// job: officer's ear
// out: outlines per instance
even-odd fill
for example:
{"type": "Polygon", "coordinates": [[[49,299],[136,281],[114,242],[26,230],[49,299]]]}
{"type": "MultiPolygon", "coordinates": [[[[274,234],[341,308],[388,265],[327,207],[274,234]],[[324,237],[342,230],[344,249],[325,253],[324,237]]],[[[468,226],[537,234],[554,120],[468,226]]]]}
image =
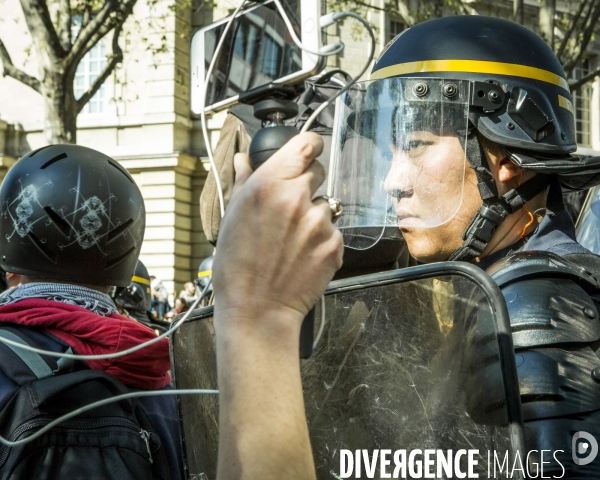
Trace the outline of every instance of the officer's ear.
{"type": "Polygon", "coordinates": [[[481,142],[488,160],[488,163],[492,174],[498,183],[505,184],[516,178],[520,183],[523,172],[521,168],[512,162],[501,147],[501,146],[484,138],[480,137],[481,142]]]}
{"type": "Polygon", "coordinates": [[[500,182],[504,183],[508,182],[514,178],[522,175],[522,169],[507,158],[503,158],[500,162],[498,167],[497,178],[500,182]]]}
{"type": "Polygon", "coordinates": [[[5,275],[7,287],[10,288],[18,286],[24,284],[22,283],[27,283],[27,281],[26,277],[21,275],[10,272],[6,272],[6,275],[5,275]]]}

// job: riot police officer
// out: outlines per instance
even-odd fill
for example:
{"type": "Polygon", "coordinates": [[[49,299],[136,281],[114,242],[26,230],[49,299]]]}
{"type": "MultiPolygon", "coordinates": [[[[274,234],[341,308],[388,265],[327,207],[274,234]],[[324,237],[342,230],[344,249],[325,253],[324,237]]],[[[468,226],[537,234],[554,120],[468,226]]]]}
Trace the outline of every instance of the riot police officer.
{"type": "Polygon", "coordinates": [[[149,274],[144,264],[138,259],[134,273],[131,279],[131,283],[126,288],[113,287],[110,293],[120,313],[130,317],[162,333],[168,329],[170,324],[160,319],[155,318],[151,312],[152,304],[151,290],[150,287],[151,283],[149,274]]]}
{"type": "MultiPolygon", "coordinates": [[[[570,458],[573,433],[583,431],[600,436],[597,347],[600,333],[596,303],[598,259],[576,242],[572,223],[562,204],[561,190],[588,187],[598,183],[599,159],[584,160],[570,155],[576,148],[572,99],[562,67],[548,46],[526,28],[500,19],[475,16],[439,18],[410,28],[390,42],[374,66],[370,82],[359,85],[340,103],[331,183],[346,212],[337,220],[347,248],[368,252],[393,230],[401,231],[413,256],[422,263],[452,260],[475,263],[490,272],[505,295],[519,361],[519,384],[528,451],[561,451],[570,458]]],[[[241,472],[258,471],[266,478],[314,476],[310,470],[310,447],[305,427],[297,354],[298,325],[321,291],[298,262],[307,243],[306,228],[287,229],[306,221],[308,192],[286,191],[285,186],[300,177],[318,154],[315,141],[305,136],[291,141],[250,178],[250,167],[238,158],[238,192],[225,218],[215,262],[215,324],[220,365],[237,365],[235,369],[219,371],[222,397],[230,409],[221,409],[221,471],[234,476],[241,472]],[[299,160],[298,173],[284,159],[299,160]],[[281,313],[294,317],[282,322],[281,313]]],[[[546,469],[544,475],[559,478],[599,478],[597,466],[564,461],[565,471],[546,469]]],[[[332,239],[329,224],[311,228],[317,253],[323,254],[323,240],[332,239]]],[[[315,179],[304,179],[313,195],[315,179]]],[[[308,254],[315,272],[322,271],[308,254]]],[[[327,275],[314,275],[320,283],[327,275]]]]}
{"type": "MultiPolygon", "coordinates": [[[[598,183],[600,160],[572,157],[576,144],[572,98],[563,69],[550,48],[532,32],[510,21],[478,16],[458,16],[433,20],[411,27],[389,43],[374,66],[370,81],[356,86],[340,105],[334,159],[334,193],[342,200],[345,212],[338,221],[346,247],[367,252],[394,229],[401,231],[413,256],[422,263],[450,260],[472,262],[487,270],[501,288],[507,301],[519,367],[519,384],[528,451],[535,452],[529,459],[540,464],[540,451],[563,451],[565,458],[571,458],[574,433],[583,431],[600,436],[597,344],[600,339],[600,325],[595,299],[598,292],[598,258],[576,242],[573,225],[562,203],[561,189],[587,188],[598,183]]],[[[258,298],[254,293],[225,283],[225,277],[235,280],[231,266],[229,276],[219,273],[219,263],[228,261],[217,252],[216,293],[215,325],[223,304],[238,304],[238,320],[246,318],[246,300],[258,298]]],[[[543,474],[564,478],[599,478],[598,467],[568,460],[543,474]]],[[[298,433],[288,447],[299,457],[307,455],[306,437],[298,433]]],[[[260,287],[265,307],[272,300],[271,290],[283,284],[266,279],[260,287]]],[[[272,244],[268,253],[255,242],[252,250],[278,260],[284,244],[272,244]]],[[[251,207],[238,201],[228,224],[231,236],[233,217],[242,220],[240,212],[251,207]]],[[[284,378],[285,365],[265,366],[266,374],[284,378]]],[[[248,255],[237,258],[257,270],[264,257],[254,254],[254,263],[248,255]]],[[[299,421],[297,409],[288,408],[277,420],[299,421]]],[[[279,407],[298,407],[292,394],[281,401],[279,407]]],[[[286,435],[265,419],[275,438],[286,439],[286,435]]],[[[280,153],[293,154],[299,146],[291,141],[280,153]]],[[[296,330],[280,340],[298,341],[296,330]]],[[[243,405],[234,418],[244,422],[243,405]]],[[[270,307],[262,315],[269,325],[270,307]]],[[[288,365],[289,375],[297,369],[296,363],[288,365]]],[[[221,343],[221,355],[232,355],[221,343]]],[[[261,198],[255,183],[254,198],[261,198]]],[[[243,368],[238,373],[240,380],[245,378],[243,368]]],[[[230,435],[231,420],[224,427],[230,435]]],[[[291,210],[281,206],[282,216],[291,210]]],[[[266,170],[257,174],[265,181],[266,170]]]]}
{"type": "MultiPolygon", "coordinates": [[[[411,27],[390,42],[374,65],[370,81],[356,86],[341,107],[334,184],[346,210],[338,225],[349,230],[345,237],[346,248],[369,250],[392,228],[400,228],[411,254],[421,263],[454,260],[472,262],[491,273],[506,297],[518,357],[520,390],[528,451],[566,451],[566,478],[600,475],[594,464],[582,466],[571,461],[571,438],[580,430],[600,437],[600,397],[595,373],[600,365],[597,355],[600,326],[595,300],[598,291],[598,258],[576,242],[573,224],[562,202],[562,189],[578,190],[599,183],[600,158],[584,159],[569,155],[577,148],[572,98],[563,69],[550,48],[536,34],[511,21],[478,16],[459,16],[436,19],[411,27]],[[384,225],[367,235],[355,235],[356,226],[384,225]]],[[[539,453],[529,457],[540,462],[539,453]]],[[[560,465],[554,473],[561,476],[560,465]]]]}
{"type": "MultiPolygon", "coordinates": [[[[212,268],[214,256],[210,256],[203,260],[199,266],[198,271],[198,277],[194,280],[194,284],[202,291],[208,286],[207,292],[212,294],[213,290],[212,281],[212,268]],[[209,281],[211,282],[209,286],[209,281]]],[[[201,306],[206,306],[211,304],[211,296],[207,295],[206,299],[202,301],[201,306]]]]}

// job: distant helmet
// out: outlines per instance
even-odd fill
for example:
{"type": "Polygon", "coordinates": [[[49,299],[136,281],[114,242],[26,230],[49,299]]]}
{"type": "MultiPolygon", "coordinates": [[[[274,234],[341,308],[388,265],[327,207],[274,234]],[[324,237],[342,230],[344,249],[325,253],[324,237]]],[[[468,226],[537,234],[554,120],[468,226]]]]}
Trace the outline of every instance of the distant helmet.
{"type": "MultiPolygon", "coordinates": [[[[212,267],[214,256],[210,256],[203,260],[200,265],[198,271],[198,278],[194,281],[199,287],[202,291],[205,288],[209,281],[212,277],[212,267]]],[[[211,285],[208,291],[212,291],[212,283],[211,285]]]]}
{"type": "Polygon", "coordinates": [[[119,291],[114,300],[116,304],[129,311],[149,312],[152,307],[152,301],[150,283],[150,278],[147,270],[142,262],[138,260],[133,276],[131,278],[131,283],[125,288],[119,291]]]}
{"type": "Polygon", "coordinates": [[[562,66],[548,45],[534,33],[519,24],[502,19],[475,15],[443,17],[418,24],[406,30],[389,42],[374,65],[369,81],[356,84],[341,101],[337,119],[331,184],[334,196],[341,199],[345,211],[335,224],[342,230],[346,246],[357,249],[371,248],[392,230],[389,226],[431,228],[444,224],[456,214],[462,201],[462,190],[458,187],[451,192],[444,187],[450,183],[459,186],[464,182],[464,171],[458,165],[447,171],[436,167],[427,156],[412,159],[412,164],[391,161],[398,150],[405,156],[417,151],[415,132],[428,132],[439,138],[456,137],[476,175],[483,204],[463,234],[464,244],[450,256],[450,260],[471,260],[482,253],[498,225],[510,214],[520,209],[525,203],[550,186],[549,202],[560,207],[560,184],[572,189],[586,188],[600,182],[600,158],[586,159],[569,156],[577,148],[572,98],[562,66]],[[500,145],[515,164],[540,174],[500,197],[477,134],[500,145]],[[416,193],[423,209],[416,215],[403,211],[402,200],[416,193]],[[397,184],[385,183],[391,176],[397,184]]]}
{"type": "Polygon", "coordinates": [[[145,209],[141,192],[128,172],[115,160],[97,151],[77,145],[51,145],[34,151],[24,156],[10,169],[0,187],[0,237],[1,267],[8,272],[77,283],[124,286],[129,285],[141,249],[145,226],[145,209]]]}

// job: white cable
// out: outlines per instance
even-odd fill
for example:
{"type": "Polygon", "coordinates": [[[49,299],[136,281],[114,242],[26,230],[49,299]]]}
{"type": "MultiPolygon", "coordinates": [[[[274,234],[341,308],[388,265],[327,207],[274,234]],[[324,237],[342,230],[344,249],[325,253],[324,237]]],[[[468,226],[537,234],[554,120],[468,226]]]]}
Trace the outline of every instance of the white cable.
{"type": "MultiPolygon", "coordinates": [[[[360,72],[339,91],[325,102],[319,106],[307,120],[300,133],[306,133],[319,114],[339,97],[351,88],[360,78],[368,68],[374,56],[376,42],[373,30],[366,20],[355,13],[351,12],[340,12],[331,16],[331,21],[337,21],[342,18],[347,17],[351,17],[360,21],[366,28],[371,38],[371,46],[368,58],[360,72]]],[[[321,338],[324,329],[325,321],[325,298],[323,294],[321,297],[321,322],[317,336],[313,343],[313,350],[315,349],[321,338]]],[[[279,5],[278,0],[275,0],[275,2],[279,5]]]]}
{"type": "Polygon", "coordinates": [[[307,132],[314,121],[323,110],[354,85],[367,70],[374,56],[376,42],[373,30],[366,20],[354,12],[340,12],[333,15],[333,19],[336,21],[345,17],[351,17],[356,19],[364,25],[368,32],[371,38],[371,46],[368,58],[360,72],[350,82],[334,95],[318,107],[307,120],[301,131],[303,133],[307,132]]]}
{"type": "Polygon", "coordinates": [[[218,171],[217,170],[210,142],[206,121],[206,114],[205,110],[208,88],[211,74],[219,54],[228,32],[235,18],[241,9],[245,4],[247,0],[243,0],[232,15],[223,32],[215,50],[204,81],[204,90],[201,96],[201,121],[202,131],[209,159],[215,180],[219,201],[221,218],[223,218],[225,209],[223,193],[218,171]]]}
{"type": "MultiPolygon", "coordinates": [[[[224,201],[222,188],[212,152],[207,130],[205,109],[209,80],[217,58],[227,33],[236,16],[247,0],[243,0],[231,17],[225,29],[217,46],[206,75],[201,106],[201,119],[204,139],[216,183],[220,207],[221,219],[224,215],[224,201]]],[[[356,83],[368,68],[374,56],[376,42],[373,30],[367,21],[355,13],[351,12],[338,12],[326,16],[326,24],[332,24],[342,18],[349,17],[355,18],[365,26],[371,38],[371,47],[367,60],[359,73],[338,92],[318,107],[308,119],[300,133],[306,132],[320,113],[356,83]]],[[[302,50],[308,53],[321,56],[328,56],[336,54],[342,51],[344,47],[343,43],[333,44],[325,47],[328,51],[315,52],[305,47],[298,38],[288,17],[279,0],[274,0],[277,7],[295,44],[302,50]]],[[[323,332],[325,321],[325,303],[324,296],[321,296],[321,322],[317,336],[313,344],[313,350],[317,346],[323,332]]]]}
{"type": "Polygon", "coordinates": [[[324,330],[325,320],[325,297],[326,296],[322,295],[320,300],[321,306],[321,320],[318,332],[316,337],[313,343],[313,350],[315,350],[321,338],[322,334],[324,330]]]}
{"type": "MultiPolygon", "coordinates": [[[[202,131],[206,149],[215,180],[219,202],[220,212],[221,218],[223,218],[225,210],[223,193],[219,175],[216,166],[208,134],[205,111],[209,82],[211,74],[227,34],[235,18],[247,0],[243,0],[232,15],[225,28],[218,43],[214,53],[205,78],[203,95],[201,97],[200,111],[202,131]]],[[[344,48],[344,44],[340,42],[323,47],[324,51],[320,52],[313,51],[304,47],[298,38],[284,9],[278,0],[274,1],[294,42],[300,49],[308,53],[320,56],[328,56],[340,53],[344,48]]],[[[327,17],[329,22],[336,21],[344,16],[353,16],[347,12],[340,12],[331,15],[331,18],[327,17]]],[[[367,22],[363,20],[363,22],[371,32],[370,27],[367,22]]],[[[364,69],[358,77],[359,78],[364,73],[364,69]]],[[[371,33],[373,40],[375,36],[371,33]]]]}
{"type": "MultiPolygon", "coordinates": [[[[298,38],[284,9],[279,0],[274,0],[274,1],[282,17],[295,44],[302,50],[310,54],[321,56],[331,56],[340,53],[344,48],[344,44],[341,42],[337,42],[333,44],[322,47],[322,51],[314,51],[305,47],[298,38]]],[[[338,19],[334,17],[334,22],[338,19]]]]}
{"type": "Polygon", "coordinates": [[[118,401],[130,398],[152,396],[176,395],[199,394],[208,394],[215,395],[219,393],[219,390],[196,389],[172,389],[170,390],[138,391],[119,395],[94,402],[72,411],[54,420],[30,436],[20,440],[12,441],[0,436],[0,442],[8,447],[12,447],[25,444],[37,438],[45,433],[55,426],[71,418],[94,408],[118,401]]]}
{"type": "Polygon", "coordinates": [[[164,333],[150,340],[125,350],[108,354],[90,355],[81,355],[64,353],[41,349],[36,348],[1,337],[0,342],[40,354],[54,357],[67,358],[78,360],[98,360],[115,358],[127,355],[153,344],[168,336],[176,330],[179,326],[185,322],[201,300],[205,297],[212,282],[212,276],[201,293],[181,319],[172,327],[164,333]]]}

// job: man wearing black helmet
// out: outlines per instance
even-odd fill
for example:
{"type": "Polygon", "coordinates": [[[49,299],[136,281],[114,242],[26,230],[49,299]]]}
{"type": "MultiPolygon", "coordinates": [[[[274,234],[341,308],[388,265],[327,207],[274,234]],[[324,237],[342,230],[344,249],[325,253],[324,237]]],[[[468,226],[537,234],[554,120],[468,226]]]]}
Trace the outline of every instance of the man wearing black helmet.
{"type": "MultiPolygon", "coordinates": [[[[145,211],[142,195],[129,173],[114,160],[92,149],[74,145],[52,145],[34,151],[21,158],[8,173],[0,187],[0,248],[2,252],[0,264],[9,277],[10,289],[0,294],[0,323],[2,336],[46,350],[84,355],[110,354],[130,348],[157,337],[152,330],[117,313],[115,305],[107,293],[110,286],[129,287],[144,237],[145,211]]],[[[122,357],[71,362],[49,356],[39,357],[32,363],[20,349],[9,350],[8,345],[0,345],[3,361],[0,370],[0,396],[4,406],[18,391],[23,379],[15,376],[12,366],[23,360],[28,365],[39,365],[31,371],[39,377],[67,374],[92,369],[110,374],[129,388],[144,390],[162,389],[170,385],[168,343],[167,339],[122,357]]],[[[165,462],[155,461],[153,465],[168,464],[171,479],[183,477],[175,398],[167,396],[142,398],[139,402],[159,437],[162,448],[154,448],[151,436],[140,436],[139,429],[134,436],[152,461],[151,445],[156,459],[166,454],[165,462]]],[[[86,458],[73,458],[63,451],[64,458],[53,464],[53,443],[47,450],[41,450],[47,457],[47,468],[53,468],[54,475],[82,470],[80,461],[93,463],[96,459],[83,449],[86,458]]],[[[103,453],[108,473],[98,473],[99,478],[129,478],[116,459],[107,452],[103,453]]],[[[6,459],[0,468],[9,468],[6,459]]]]}
{"type": "MultiPolygon", "coordinates": [[[[396,135],[395,155],[386,182],[386,189],[397,196],[401,227],[409,244],[415,232],[407,218],[413,213],[404,211],[403,204],[419,202],[411,197],[425,191],[423,186],[393,185],[393,177],[404,176],[397,170],[400,152],[416,157],[430,154],[432,143],[422,136],[427,131],[447,139],[452,137],[454,146],[462,148],[453,155],[465,154],[468,164],[464,174],[464,189],[463,199],[471,204],[458,207],[463,219],[454,221],[453,228],[461,228],[459,223],[471,222],[459,232],[442,232],[447,243],[439,254],[422,260],[478,260],[517,242],[510,239],[497,243],[508,223],[528,227],[517,236],[526,239],[540,219],[531,217],[531,203],[535,197],[537,208],[544,207],[544,197],[548,195],[550,214],[545,223],[559,222],[559,229],[564,230],[562,207],[558,193],[559,181],[568,188],[575,189],[595,181],[598,161],[586,162],[568,155],[576,149],[574,121],[570,91],[560,64],[550,49],[538,36],[518,24],[494,18],[462,16],[438,19],[420,24],[404,32],[388,45],[374,66],[371,79],[391,89],[402,84],[407,90],[403,99],[404,117],[401,122],[395,121],[396,135]],[[516,214],[523,219],[505,222],[508,216],[516,214]]],[[[547,243],[543,249],[561,254],[586,252],[572,241],[563,240],[553,244],[547,243]]],[[[441,198],[453,205],[453,197],[442,192],[433,199],[441,198]]],[[[418,247],[410,251],[420,257],[418,247]]],[[[406,178],[416,178],[412,172],[406,178]]],[[[496,253],[494,260],[503,257],[496,253]]]]}
{"type": "Polygon", "coordinates": [[[115,287],[111,288],[110,294],[119,309],[119,313],[129,316],[143,323],[148,323],[152,314],[150,313],[151,307],[150,277],[144,264],[138,260],[130,285],[124,288],[115,287]]]}

